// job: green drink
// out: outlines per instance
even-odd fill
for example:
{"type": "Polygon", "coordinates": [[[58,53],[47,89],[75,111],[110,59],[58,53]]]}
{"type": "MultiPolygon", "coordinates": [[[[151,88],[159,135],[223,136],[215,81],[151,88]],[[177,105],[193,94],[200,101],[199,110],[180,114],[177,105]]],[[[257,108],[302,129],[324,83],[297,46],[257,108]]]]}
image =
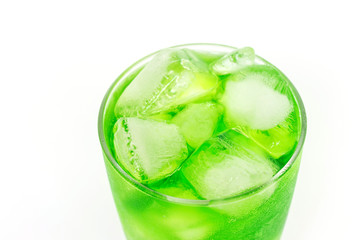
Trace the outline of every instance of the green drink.
{"type": "Polygon", "coordinates": [[[110,183],[114,198],[127,239],[132,240],[194,240],[253,239],[272,240],[279,239],[284,226],[294,189],[306,130],[306,119],[303,104],[296,90],[286,77],[275,67],[255,54],[252,48],[236,49],[232,47],[210,44],[192,44],[165,49],[145,57],[126,70],[116,81],[105,96],[99,115],[99,133],[110,183]]]}

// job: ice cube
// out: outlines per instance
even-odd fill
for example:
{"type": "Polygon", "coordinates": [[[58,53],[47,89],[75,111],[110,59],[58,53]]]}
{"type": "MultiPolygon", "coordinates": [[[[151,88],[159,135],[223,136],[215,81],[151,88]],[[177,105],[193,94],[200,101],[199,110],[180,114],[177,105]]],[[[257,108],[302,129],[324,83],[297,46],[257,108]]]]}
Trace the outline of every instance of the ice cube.
{"type": "Polygon", "coordinates": [[[250,189],[261,185],[269,181],[278,170],[278,166],[270,160],[269,155],[261,148],[252,141],[243,135],[238,131],[233,128],[223,133],[204,142],[185,162],[181,168],[181,172],[186,178],[200,196],[206,199],[216,199],[229,197],[240,194],[250,189]]]}
{"type": "Polygon", "coordinates": [[[268,86],[258,79],[249,77],[251,78],[246,78],[240,81],[227,81],[224,96],[222,101],[226,107],[226,118],[237,125],[245,125],[254,129],[265,130],[272,128],[284,121],[292,109],[292,105],[286,96],[276,91],[268,86]]]}
{"type": "Polygon", "coordinates": [[[253,49],[249,47],[245,47],[245,48],[238,49],[234,51],[227,54],[212,64],[211,68],[213,72],[219,75],[233,74],[247,66],[254,64],[255,58],[255,53],[253,49]]]}
{"type": "Polygon", "coordinates": [[[184,104],[202,98],[210,98],[215,94],[218,83],[217,77],[208,70],[207,65],[198,58],[195,53],[187,49],[165,49],[156,54],[151,61],[147,63],[143,70],[136,76],[122,94],[118,100],[115,107],[115,114],[117,117],[124,116],[147,116],[168,110],[179,105],[184,104]]]}
{"type": "Polygon", "coordinates": [[[187,181],[178,171],[177,173],[175,173],[169,177],[163,180],[150,185],[149,186],[150,188],[155,190],[166,195],[179,198],[188,199],[202,199],[198,195],[192,188],[187,181]]]}
{"type": "Polygon", "coordinates": [[[219,230],[218,222],[221,215],[209,208],[203,207],[186,206],[180,204],[176,204],[166,201],[157,200],[145,209],[130,209],[133,211],[118,211],[124,224],[125,232],[129,239],[139,239],[143,240],[147,239],[166,240],[195,240],[210,239],[215,232],[219,230]]]}
{"type": "Polygon", "coordinates": [[[213,222],[214,216],[210,213],[208,213],[205,209],[201,208],[187,207],[175,207],[171,211],[171,215],[169,214],[164,222],[165,225],[177,236],[179,240],[199,239],[209,239],[211,235],[217,227],[214,221],[213,222]]]}
{"type": "Polygon", "coordinates": [[[267,200],[273,195],[275,190],[277,186],[277,183],[273,183],[256,192],[247,195],[237,199],[230,202],[226,202],[222,204],[215,204],[211,205],[212,208],[222,213],[232,217],[243,217],[252,213],[256,209],[264,205],[267,200]]]}
{"type": "Polygon", "coordinates": [[[222,102],[225,107],[225,122],[228,127],[236,127],[245,135],[252,139],[270,153],[273,157],[278,158],[291,150],[297,140],[298,129],[297,116],[297,107],[294,101],[291,90],[281,74],[275,69],[269,66],[252,66],[241,71],[241,74],[230,76],[226,83],[225,90],[222,100],[222,102]]]}
{"type": "Polygon", "coordinates": [[[270,129],[261,131],[262,130],[257,130],[247,126],[239,126],[237,127],[242,133],[250,138],[267,151],[275,158],[281,160],[283,164],[286,164],[289,158],[287,154],[293,150],[298,140],[300,130],[299,121],[298,110],[296,110],[291,113],[287,119],[276,126],[270,129]],[[284,157],[284,159],[279,159],[284,157]]]}
{"type": "Polygon", "coordinates": [[[187,106],[172,119],[172,122],[179,126],[181,131],[187,142],[191,147],[195,148],[202,144],[206,140],[211,137],[217,124],[221,108],[216,104],[212,102],[206,102],[202,103],[198,103],[190,104],[187,106]]]}
{"type": "Polygon", "coordinates": [[[116,123],[114,129],[114,146],[117,159],[123,166],[133,177],[142,182],[152,182],[166,177],[174,172],[187,157],[188,153],[186,142],[179,129],[175,124],[170,124],[153,120],[145,120],[137,118],[120,118],[116,123]]]}
{"type": "MultiPolygon", "coordinates": [[[[219,219],[219,215],[208,209],[204,207],[197,207],[177,205],[172,205],[167,206],[166,208],[162,207],[149,209],[146,217],[149,217],[148,221],[152,224],[152,228],[158,229],[160,233],[161,231],[170,235],[165,239],[188,240],[194,240],[211,239],[212,234],[217,231],[219,227],[215,219],[219,219]]],[[[162,238],[154,238],[157,239],[164,239],[162,238]]]]}

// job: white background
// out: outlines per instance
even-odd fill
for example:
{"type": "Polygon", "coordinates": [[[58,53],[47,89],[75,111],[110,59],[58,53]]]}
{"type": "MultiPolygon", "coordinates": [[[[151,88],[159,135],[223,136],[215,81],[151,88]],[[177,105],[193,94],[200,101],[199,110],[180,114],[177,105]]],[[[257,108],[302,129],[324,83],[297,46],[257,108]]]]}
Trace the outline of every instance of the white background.
{"type": "Polygon", "coordinates": [[[292,80],[304,100],[308,117],[308,132],[296,191],[282,240],[343,239],[359,239],[359,175],[360,171],[359,142],[359,82],[360,66],[359,10],[354,1],[224,1],[134,1],[80,1],[76,0],[48,1],[14,1],[0,2],[0,101],[1,107],[0,142],[0,239],[55,239],[104,239],[113,240],[124,239],[107,180],[97,133],[97,114],[102,99],[108,87],[123,70],[136,60],[158,49],[179,44],[198,42],[213,42],[241,47],[253,46],[257,53],[277,66],[292,80]]]}

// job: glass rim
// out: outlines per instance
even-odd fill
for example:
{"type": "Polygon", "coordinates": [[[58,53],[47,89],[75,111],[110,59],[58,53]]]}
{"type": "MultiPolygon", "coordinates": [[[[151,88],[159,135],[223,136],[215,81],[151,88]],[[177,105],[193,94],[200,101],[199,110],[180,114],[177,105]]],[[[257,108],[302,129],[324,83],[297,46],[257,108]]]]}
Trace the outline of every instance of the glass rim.
{"type": "MultiPolygon", "coordinates": [[[[301,127],[301,131],[299,139],[295,149],[290,159],[270,180],[258,186],[248,189],[248,190],[237,195],[223,198],[205,200],[195,199],[185,199],[167,195],[150,188],[138,181],[125,171],[114,158],[106,142],[104,130],[104,116],[109,97],[119,82],[126,79],[126,75],[139,68],[143,62],[161,50],[158,50],[138,60],[123,71],[117,79],[111,84],[104,97],[101,104],[98,117],[98,133],[102,149],[106,157],[105,161],[109,160],[112,165],[123,178],[129,183],[144,193],[167,202],[178,203],[186,205],[207,206],[207,205],[239,200],[253,193],[258,192],[276,182],[293,166],[303,147],[305,139],[307,127],[307,122],[304,104],[297,90],[290,80],[275,66],[261,57],[256,55],[256,57],[269,64],[281,73],[289,84],[299,108],[301,127]]],[[[200,47],[217,47],[232,50],[238,49],[238,48],[226,45],[211,43],[192,43],[188,44],[177,45],[169,48],[200,47]]]]}

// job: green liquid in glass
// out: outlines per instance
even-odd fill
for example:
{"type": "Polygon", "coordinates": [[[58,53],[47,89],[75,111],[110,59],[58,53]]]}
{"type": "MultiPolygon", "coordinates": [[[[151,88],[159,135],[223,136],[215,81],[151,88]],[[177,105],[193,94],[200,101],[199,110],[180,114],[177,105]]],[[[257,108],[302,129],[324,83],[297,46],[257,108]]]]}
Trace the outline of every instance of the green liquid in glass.
{"type": "Polygon", "coordinates": [[[106,95],[100,114],[100,136],[103,145],[105,162],[114,198],[126,236],[130,240],[152,240],[175,239],[183,240],[228,239],[249,239],[272,240],[280,239],[287,215],[294,189],[301,156],[301,147],[305,132],[305,117],[301,100],[293,86],[282,73],[269,63],[253,54],[253,49],[247,48],[227,54],[235,49],[229,47],[217,46],[227,51],[210,52],[216,45],[208,45],[209,51],[199,50],[197,44],[175,48],[175,54],[180,60],[188,58],[189,62],[172,60],[171,65],[158,62],[148,63],[149,57],[130,67],[116,82],[106,95]],[[156,97],[150,96],[148,86],[127,90],[142,72],[152,72],[145,67],[152,64],[161,68],[168,74],[154,81],[168,86],[166,90],[159,89],[156,97]],[[159,154],[160,164],[153,162],[158,160],[154,155],[163,148],[170,147],[159,154]],[[176,84],[180,81],[188,81],[185,87],[176,84]],[[173,88],[182,93],[171,95],[173,88]],[[186,49],[178,56],[177,49],[186,49]],[[140,93],[140,97],[132,97],[140,93]]]}

